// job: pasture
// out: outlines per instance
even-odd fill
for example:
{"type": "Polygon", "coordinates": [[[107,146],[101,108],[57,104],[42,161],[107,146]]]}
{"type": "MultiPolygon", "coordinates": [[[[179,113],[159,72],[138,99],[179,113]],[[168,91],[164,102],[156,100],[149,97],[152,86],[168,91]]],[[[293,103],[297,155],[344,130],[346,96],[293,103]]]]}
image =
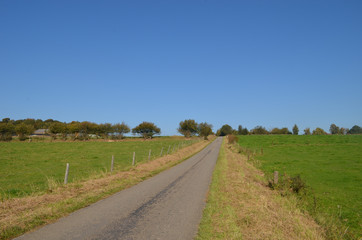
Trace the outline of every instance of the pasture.
{"type": "Polygon", "coordinates": [[[333,232],[334,224],[341,226],[338,230],[348,238],[361,237],[362,190],[362,135],[336,135],[314,136],[274,135],[251,135],[249,136],[240,136],[238,141],[241,146],[256,152],[255,158],[266,175],[270,175],[275,171],[291,176],[300,175],[302,179],[306,182],[310,195],[305,201],[304,207],[311,213],[320,224],[325,225],[333,232]]]}
{"type": "Polygon", "coordinates": [[[114,142],[100,142],[96,141],[74,142],[0,142],[0,191],[1,199],[26,196],[32,194],[40,194],[51,189],[53,185],[63,184],[64,179],[66,163],[70,164],[68,183],[84,180],[103,172],[110,172],[112,154],[114,157],[114,171],[120,171],[129,169],[132,165],[133,156],[133,152],[136,152],[135,162],[138,163],[148,161],[149,150],[151,149],[151,160],[160,157],[162,147],[164,149],[162,155],[176,151],[178,147],[184,147],[198,140],[186,140],[180,137],[164,137],[146,141],[140,140],[130,140],[114,142]]]}

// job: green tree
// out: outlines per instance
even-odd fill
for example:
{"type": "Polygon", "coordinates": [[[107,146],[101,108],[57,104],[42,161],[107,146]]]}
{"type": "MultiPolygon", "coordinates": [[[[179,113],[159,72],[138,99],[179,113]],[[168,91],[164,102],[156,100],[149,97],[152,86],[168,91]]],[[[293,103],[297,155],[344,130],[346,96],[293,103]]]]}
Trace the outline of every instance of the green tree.
{"type": "Polygon", "coordinates": [[[311,135],[311,133],[310,128],[306,128],[305,130],[304,128],[304,135],[311,135]]]}
{"type": "Polygon", "coordinates": [[[348,134],[362,134],[362,128],[360,126],[356,125],[354,125],[348,132],[348,134]]]}
{"type": "Polygon", "coordinates": [[[3,118],[2,121],[4,123],[9,123],[10,122],[10,118],[3,118]]]}
{"type": "Polygon", "coordinates": [[[109,134],[114,132],[112,125],[113,124],[107,123],[102,123],[104,124],[99,124],[97,129],[97,133],[98,135],[104,137],[102,138],[107,139],[109,135],[109,134]]]}
{"type": "Polygon", "coordinates": [[[321,128],[317,127],[314,131],[313,129],[312,135],[327,135],[327,133],[321,128]]]}
{"type": "Polygon", "coordinates": [[[339,127],[334,124],[332,124],[330,125],[330,129],[329,129],[331,134],[339,134],[340,130],[339,127]]]}
{"type": "Polygon", "coordinates": [[[242,131],[241,135],[248,135],[249,133],[248,129],[247,128],[243,128],[242,131]]]}
{"type": "Polygon", "coordinates": [[[123,121],[120,125],[120,123],[115,124],[112,126],[115,133],[118,133],[120,138],[122,139],[124,138],[124,134],[129,133],[130,131],[130,129],[128,125],[126,125],[123,121]]]}
{"type": "Polygon", "coordinates": [[[72,121],[72,122],[68,124],[68,127],[67,125],[70,134],[72,134],[72,136],[73,140],[76,140],[78,138],[80,130],[80,122],[74,121],[72,121]]]}
{"type": "Polygon", "coordinates": [[[298,135],[299,133],[299,129],[297,125],[295,124],[293,127],[292,132],[293,130],[293,135],[298,135]]]}
{"type": "Polygon", "coordinates": [[[238,135],[242,135],[243,129],[241,125],[238,126],[238,132],[237,130],[238,134],[238,135]]]}
{"type": "Polygon", "coordinates": [[[11,141],[12,139],[12,135],[14,132],[14,128],[13,124],[7,122],[10,122],[8,121],[2,122],[0,122],[0,141],[11,141]]]}
{"type": "MultiPolygon", "coordinates": [[[[67,128],[66,124],[59,122],[54,122],[50,124],[49,129],[50,132],[53,139],[56,139],[56,135],[58,134],[62,134],[66,133],[66,128],[67,128]]],[[[63,137],[64,139],[64,134],[63,137]]]]}
{"type": "Polygon", "coordinates": [[[28,135],[32,134],[35,130],[33,126],[32,125],[28,125],[24,123],[22,123],[15,126],[15,131],[17,135],[18,133],[19,140],[22,141],[26,140],[28,137],[28,135]]]}
{"type": "Polygon", "coordinates": [[[41,119],[37,119],[37,121],[36,119],[34,125],[35,129],[39,129],[46,128],[45,126],[44,128],[44,124],[42,120],[41,119]]]}
{"type": "Polygon", "coordinates": [[[339,133],[337,134],[345,135],[347,133],[347,129],[346,129],[342,127],[339,129],[339,133]]]}
{"type": "Polygon", "coordinates": [[[269,134],[269,133],[264,127],[260,126],[257,126],[249,132],[252,134],[263,135],[269,134]]]}
{"type": "Polygon", "coordinates": [[[291,134],[291,132],[287,129],[289,128],[283,128],[281,129],[277,128],[273,128],[270,132],[270,134],[291,134]]]}
{"type": "Polygon", "coordinates": [[[160,134],[161,130],[153,123],[149,122],[143,122],[131,130],[133,134],[138,134],[142,136],[146,139],[147,138],[151,138],[156,134],[160,134]]]}
{"type": "Polygon", "coordinates": [[[219,136],[225,136],[229,134],[232,134],[233,132],[233,130],[231,126],[227,124],[223,125],[220,129],[220,133],[219,136]]]}
{"type": "Polygon", "coordinates": [[[36,123],[35,119],[27,118],[28,119],[24,119],[23,122],[23,123],[27,125],[32,125],[35,129],[35,123],[36,123]]]}
{"type": "Polygon", "coordinates": [[[208,122],[206,122],[198,124],[198,131],[200,136],[204,137],[204,140],[208,140],[208,137],[211,133],[212,135],[212,127],[213,127],[212,125],[207,123],[208,122]]]}
{"type": "Polygon", "coordinates": [[[179,124],[178,132],[185,136],[187,138],[188,138],[197,134],[198,132],[198,124],[193,119],[189,119],[187,120],[181,121],[179,124]]]}
{"type": "Polygon", "coordinates": [[[83,139],[88,140],[89,138],[89,134],[96,134],[98,126],[96,123],[88,122],[89,121],[84,121],[80,123],[80,133],[83,139]]]}

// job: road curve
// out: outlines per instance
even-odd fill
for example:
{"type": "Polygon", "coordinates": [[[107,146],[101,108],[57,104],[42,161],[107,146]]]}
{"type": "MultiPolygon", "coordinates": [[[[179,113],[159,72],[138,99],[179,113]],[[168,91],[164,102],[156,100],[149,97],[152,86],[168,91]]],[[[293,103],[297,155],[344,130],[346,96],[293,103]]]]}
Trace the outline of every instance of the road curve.
{"type": "Polygon", "coordinates": [[[196,235],[204,206],[212,174],[220,149],[222,138],[219,137],[199,153],[178,165],[155,176],[131,188],[119,192],[107,198],[62,218],[56,222],[45,226],[36,231],[18,237],[19,240],[46,239],[149,239],[193,239],[196,235]]]}

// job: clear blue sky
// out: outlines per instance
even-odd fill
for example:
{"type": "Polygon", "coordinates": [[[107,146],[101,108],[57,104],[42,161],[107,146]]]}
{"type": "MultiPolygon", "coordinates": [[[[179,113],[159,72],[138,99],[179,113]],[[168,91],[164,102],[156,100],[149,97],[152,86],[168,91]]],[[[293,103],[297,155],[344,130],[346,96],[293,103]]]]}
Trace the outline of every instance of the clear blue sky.
{"type": "Polygon", "coordinates": [[[320,127],[328,130],[331,123],[350,128],[356,124],[362,126],[362,1],[289,1],[210,1],[206,0],[124,1],[38,1],[0,0],[0,79],[1,85],[0,118],[9,117],[13,119],[34,118],[46,119],[51,118],[62,121],[125,122],[133,127],[144,121],[151,121],[160,127],[163,135],[174,135],[180,121],[189,118],[213,124],[215,131],[226,123],[235,128],[240,124],[249,129],[261,124],[268,129],[275,127],[291,127],[296,123],[300,129],[320,127]]]}

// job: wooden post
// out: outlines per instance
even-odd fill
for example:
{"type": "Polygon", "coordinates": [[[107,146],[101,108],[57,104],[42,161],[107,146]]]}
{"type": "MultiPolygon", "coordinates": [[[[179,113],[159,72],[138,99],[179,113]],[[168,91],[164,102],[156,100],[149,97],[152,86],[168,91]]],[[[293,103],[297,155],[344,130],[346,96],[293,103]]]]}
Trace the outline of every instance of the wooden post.
{"type": "Polygon", "coordinates": [[[111,166],[111,174],[113,172],[114,162],[114,155],[112,155],[111,166]]]}
{"type": "Polygon", "coordinates": [[[133,154],[133,157],[132,166],[136,165],[135,164],[135,151],[133,154]]]}
{"type": "Polygon", "coordinates": [[[169,153],[170,149],[171,145],[170,144],[167,152],[167,156],[169,153]]]}
{"type": "Polygon", "coordinates": [[[274,171],[274,184],[278,184],[278,171],[274,171]]]}
{"type": "Polygon", "coordinates": [[[175,145],[173,145],[173,147],[172,154],[175,150],[175,145]]]}
{"type": "Polygon", "coordinates": [[[69,168],[69,163],[66,164],[66,169],[64,181],[64,184],[67,184],[68,180],[69,168]]]}
{"type": "Polygon", "coordinates": [[[162,147],[160,155],[160,157],[162,157],[163,149],[163,147],[162,147]]]}
{"type": "Polygon", "coordinates": [[[148,161],[150,161],[151,155],[151,148],[149,151],[148,161]]]}

